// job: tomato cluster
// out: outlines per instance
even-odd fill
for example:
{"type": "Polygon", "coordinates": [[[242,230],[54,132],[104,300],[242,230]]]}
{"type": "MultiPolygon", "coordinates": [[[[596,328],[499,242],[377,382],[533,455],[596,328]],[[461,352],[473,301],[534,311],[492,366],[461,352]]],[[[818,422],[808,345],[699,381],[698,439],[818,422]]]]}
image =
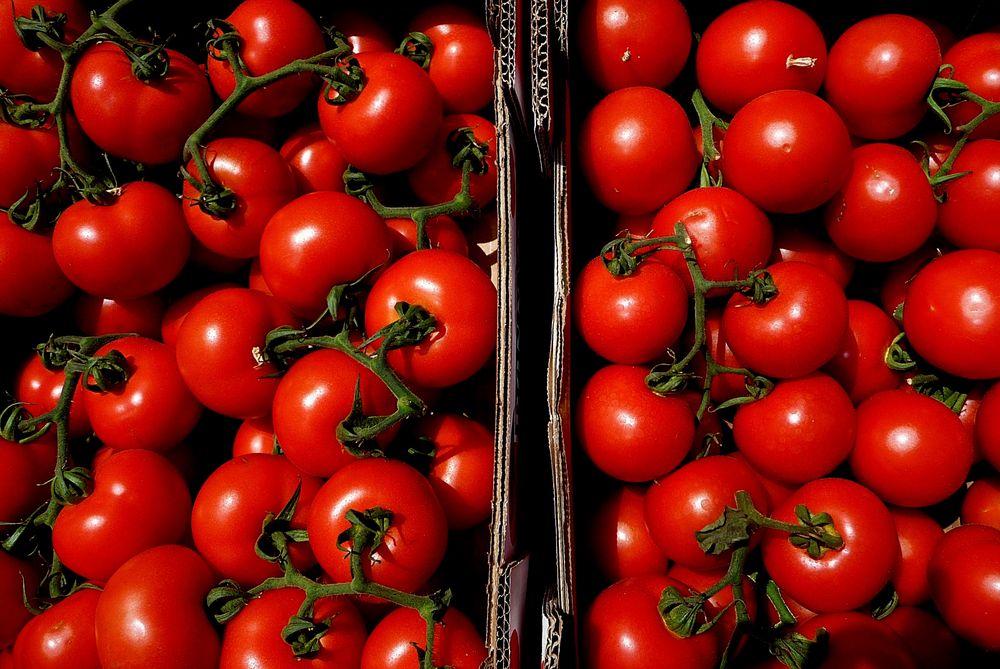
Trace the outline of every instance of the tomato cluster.
{"type": "Polygon", "coordinates": [[[573,437],[577,510],[581,665],[591,669],[657,667],[992,667],[1000,648],[997,630],[1000,526],[995,405],[1000,397],[1000,248],[992,228],[1000,198],[999,35],[986,14],[914,15],[904,7],[859,14],[805,2],[682,3],[677,0],[587,0],[571,12],[572,219],[573,437]]]}
{"type": "Polygon", "coordinates": [[[392,15],[272,0],[172,4],[128,1],[15,0],[0,7],[0,280],[0,326],[6,332],[0,438],[0,666],[7,668],[242,667],[478,668],[486,657],[484,601],[494,458],[494,363],[498,326],[496,234],[498,187],[493,45],[481,7],[456,1],[407,6],[392,15]]]}

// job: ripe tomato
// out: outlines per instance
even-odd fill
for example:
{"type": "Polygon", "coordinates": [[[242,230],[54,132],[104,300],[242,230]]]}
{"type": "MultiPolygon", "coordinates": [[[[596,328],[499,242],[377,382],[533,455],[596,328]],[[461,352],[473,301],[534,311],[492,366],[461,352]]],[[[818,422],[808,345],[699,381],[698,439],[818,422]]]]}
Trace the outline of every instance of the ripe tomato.
{"type": "Polygon", "coordinates": [[[644,508],[645,488],[637,485],[621,485],[602,501],[587,522],[587,545],[600,575],[611,582],[634,576],[666,574],[668,563],[667,558],[653,540],[645,521],[644,508]]]}
{"type": "Polygon", "coordinates": [[[176,468],[162,455],[142,448],[113,452],[96,467],[93,473],[93,491],[81,501],[62,508],[53,527],[52,540],[54,549],[68,568],[88,579],[104,583],[126,561],[149,548],[182,541],[189,530],[191,499],[186,482],[176,468]]]}
{"type": "Polygon", "coordinates": [[[423,205],[435,205],[451,201],[461,191],[462,166],[454,164],[453,134],[463,129],[471,129],[474,138],[477,143],[486,145],[485,172],[481,174],[474,172],[470,175],[469,193],[474,207],[480,209],[487,207],[496,199],[498,184],[496,163],[497,151],[496,127],[489,120],[471,113],[462,113],[445,116],[427,156],[407,171],[408,184],[423,205]]]}
{"type": "Polygon", "coordinates": [[[33,618],[22,628],[13,647],[14,667],[28,669],[59,669],[71,666],[78,669],[102,669],[98,655],[95,628],[96,609],[101,595],[100,589],[84,588],[74,592],[33,618]]]}
{"type": "Polygon", "coordinates": [[[350,45],[355,54],[367,51],[393,51],[398,44],[397,40],[391,35],[383,23],[371,15],[357,8],[339,6],[331,12],[329,24],[336,28],[350,45]]]}
{"type": "Polygon", "coordinates": [[[330,627],[321,638],[318,652],[306,657],[295,657],[291,647],[281,638],[281,633],[291,617],[296,615],[304,599],[304,592],[296,587],[264,591],[259,597],[251,600],[224,628],[219,669],[255,669],[266,666],[271,669],[354,669],[360,666],[361,654],[367,635],[365,623],[357,608],[348,598],[339,596],[323,598],[316,601],[312,616],[314,621],[327,623],[330,627]]]}
{"type": "MultiPolygon", "coordinates": [[[[24,402],[24,407],[32,416],[38,416],[55,408],[61,396],[65,379],[65,373],[63,369],[50,370],[46,368],[41,357],[33,352],[18,369],[14,383],[14,396],[18,402],[24,402]]],[[[69,436],[75,438],[89,436],[92,431],[89,419],[81,397],[82,393],[74,393],[74,397],[70,400],[69,421],[69,436]]]]}
{"type": "Polygon", "coordinates": [[[429,249],[406,255],[382,272],[373,285],[365,302],[365,328],[370,335],[399,318],[394,306],[400,302],[422,306],[435,318],[435,329],[418,345],[399,348],[388,352],[389,365],[405,379],[427,388],[440,388],[456,384],[470,378],[489,360],[495,349],[497,330],[497,291],[487,275],[472,260],[453,252],[437,249],[429,249]]]}
{"type": "Polygon", "coordinates": [[[957,669],[961,666],[962,646],[958,638],[945,624],[938,615],[923,608],[905,605],[896,607],[893,612],[881,621],[890,627],[902,638],[903,642],[917,660],[920,669],[957,669]]]}
{"type": "Polygon", "coordinates": [[[900,637],[887,625],[862,612],[848,611],[832,613],[823,613],[795,626],[792,630],[813,640],[821,627],[829,634],[826,656],[819,665],[825,669],[847,669],[851,667],[894,667],[900,669],[918,669],[922,667],[900,637]]]}
{"type": "Polygon", "coordinates": [[[243,287],[235,283],[218,283],[197,288],[175,299],[165,310],[160,328],[161,340],[169,346],[176,347],[177,333],[181,324],[193,306],[199,302],[204,297],[223,288],[230,288],[243,287]]]}
{"type": "Polygon", "coordinates": [[[93,430],[105,445],[115,449],[141,448],[163,452],[176,446],[191,433],[202,414],[202,406],[187,387],[178,368],[174,350],[160,342],[142,337],[126,337],[113,341],[100,349],[94,354],[101,357],[117,350],[123,357],[128,377],[127,381],[103,391],[80,390],[82,402],[93,430]]]}
{"type": "Polygon", "coordinates": [[[53,254],[51,238],[43,234],[31,232],[6,220],[0,220],[0,315],[19,317],[36,317],[53,310],[67,300],[74,291],[74,287],[61,271],[53,254]]]}
{"type": "Polygon", "coordinates": [[[52,477],[56,460],[56,450],[53,428],[51,433],[26,444],[21,444],[0,438],[0,489],[4,489],[4,494],[0,501],[0,523],[15,523],[24,519],[49,498],[49,487],[46,485],[52,477]]]}
{"type": "Polygon", "coordinates": [[[32,613],[24,604],[24,594],[37,592],[40,576],[38,568],[34,563],[19,559],[4,551],[0,551],[0,623],[0,646],[6,648],[14,642],[22,628],[32,617],[32,613]]]}
{"type": "Polygon", "coordinates": [[[897,530],[901,552],[900,561],[892,578],[892,584],[899,598],[899,603],[904,606],[916,606],[930,600],[930,589],[928,579],[928,566],[933,550],[944,534],[944,530],[931,516],[921,510],[889,507],[897,530]]]}
{"type": "Polygon", "coordinates": [[[707,100],[727,114],[733,115],[745,104],[759,95],[776,90],[795,89],[814,94],[819,91],[827,69],[827,48],[823,34],[815,20],[804,11],[787,3],[771,0],[757,0],[736,4],[712,19],[698,43],[696,61],[696,72],[699,87],[707,100]]]}
{"type": "Polygon", "coordinates": [[[321,190],[343,192],[345,188],[343,176],[348,164],[336,147],[323,132],[318,123],[305,124],[293,132],[280,147],[279,152],[288,163],[294,177],[300,194],[321,190]]]}
{"type": "Polygon", "coordinates": [[[270,454],[274,452],[275,438],[270,414],[258,417],[242,420],[233,440],[232,454],[233,458],[256,453],[270,454]]]}
{"type": "Polygon", "coordinates": [[[584,69],[591,82],[607,92],[631,86],[650,86],[656,88],[666,88],[679,75],[688,58],[692,42],[691,23],[684,5],[677,0],[634,1],[588,0],[581,5],[576,20],[576,36],[584,69]]]}
{"type": "Polygon", "coordinates": [[[28,201],[35,199],[36,189],[43,191],[55,183],[57,176],[56,169],[60,166],[59,143],[54,124],[49,124],[36,129],[24,128],[0,121],[0,150],[7,159],[0,169],[0,207],[7,208],[11,206],[22,196],[29,195],[28,201]]]}
{"type": "Polygon", "coordinates": [[[600,203],[617,213],[638,214],[654,211],[686,189],[694,177],[700,161],[686,114],[676,100],[661,90],[647,86],[634,86],[615,91],[602,98],[589,112],[583,121],[578,134],[578,149],[579,163],[588,186],[600,203]]]}
{"type": "Polygon", "coordinates": [[[96,628],[98,652],[102,667],[120,669],[145,669],[164,667],[184,667],[190,669],[217,669],[219,653],[219,639],[203,608],[206,595],[215,582],[215,577],[206,563],[195,551],[181,545],[163,545],[142,552],[121,566],[108,581],[98,603],[96,614],[96,628]]]}
{"type": "MultiPolygon", "coordinates": [[[[426,624],[416,610],[402,607],[394,610],[381,620],[372,630],[365,644],[361,660],[361,669],[418,669],[421,665],[417,648],[426,649],[426,624]]],[[[470,619],[457,608],[448,608],[440,622],[436,624],[432,657],[433,666],[450,667],[454,669],[478,669],[485,660],[487,652],[484,640],[470,619]]]]}
{"type": "Polygon", "coordinates": [[[852,134],[868,139],[890,139],[899,137],[913,129],[923,117],[927,109],[925,99],[941,63],[941,51],[935,35],[928,25],[915,17],[899,14],[883,14],[863,19],[850,26],[831,46],[825,84],[826,98],[841,116],[852,134]]]}
{"type": "Polygon", "coordinates": [[[962,524],[980,524],[987,525],[1000,529],[1000,476],[994,474],[975,478],[967,490],[962,500],[960,516],[962,524]]]}
{"type": "Polygon", "coordinates": [[[848,306],[844,292],[829,274],[814,265],[796,261],[783,261],[771,265],[768,270],[778,290],[777,296],[763,304],[755,304],[745,295],[737,293],[730,298],[723,313],[723,333],[734,355],[749,368],[765,376],[788,378],[805,375],[818,369],[836,354],[848,325],[848,306]]]}
{"type": "Polygon", "coordinates": [[[359,170],[376,174],[387,174],[405,170],[416,164],[430,151],[443,118],[443,102],[430,76],[418,65],[407,57],[391,52],[368,52],[357,55],[357,60],[365,75],[365,84],[359,95],[343,104],[327,103],[325,92],[320,94],[317,105],[320,125],[347,161],[359,170]]]}
{"type": "MultiPolygon", "coordinates": [[[[996,62],[1000,52],[1000,37],[993,30],[967,36],[953,44],[945,53],[942,61],[953,66],[952,77],[968,85],[971,91],[990,101],[1000,100],[1000,83],[997,79],[996,62]]],[[[975,102],[963,101],[946,108],[946,112],[954,127],[959,128],[977,115],[981,109],[975,102]]],[[[1000,119],[994,117],[983,122],[972,134],[973,139],[987,138],[1000,139],[1000,119]]]]}
{"type": "Polygon", "coordinates": [[[821,478],[806,483],[774,510],[770,517],[783,522],[798,523],[794,510],[797,504],[804,504],[812,514],[829,513],[835,528],[844,541],[842,548],[826,550],[819,558],[812,558],[804,548],[794,546],[785,532],[767,529],[763,533],[761,552],[766,570],[783,592],[806,607],[817,612],[837,612],[858,608],[873,599],[889,581],[896,569],[900,554],[900,546],[892,517],[885,505],[874,493],[854,481],[838,478],[821,478]]]}
{"type": "Polygon", "coordinates": [[[198,65],[182,53],[171,49],[163,49],[169,63],[166,76],[143,81],[133,74],[133,65],[120,46],[110,41],[95,44],[84,51],[75,65],[70,86],[70,97],[75,115],[85,134],[101,149],[113,155],[148,164],[163,164],[180,159],[185,140],[211,113],[213,105],[210,87],[198,65]]]}
{"type": "Polygon", "coordinates": [[[1000,376],[1000,253],[988,250],[970,249],[949,253],[934,260],[919,270],[907,288],[902,328],[907,332],[907,342],[917,354],[942,371],[969,379],[985,379],[1000,376]]]}
{"type": "Polygon", "coordinates": [[[1000,235],[987,222],[1000,214],[1000,139],[983,139],[969,142],[962,149],[953,166],[952,173],[971,172],[966,175],[942,185],[945,200],[938,208],[937,229],[948,242],[960,248],[976,248],[1000,251],[1000,235]]]}
{"type": "Polygon", "coordinates": [[[1000,530],[988,526],[971,524],[956,527],[946,532],[933,551],[928,569],[932,601],[949,628],[961,637],[981,648],[994,652],[1000,650],[1000,634],[994,622],[1000,614],[1000,599],[995,584],[1000,576],[1000,530]]]}
{"type": "MultiPolygon", "coordinates": [[[[464,233],[455,220],[448,216],[443,215],[430,218],[425,221],[425,230],[431,248],[437,248],[457,253],[465,256],[469,256],[469,244],[464,233]]],[[[391,218],[384,221],[389,230],[393,258],[397,259],[417,249],[417,232],[415,222],[409,218],[391,218]]]]}
{"type": "Polygon", "coordinates": [[[734,115],[726,134],[725,177],[729,186],[744,195],[765,211],[779,213],[799,213],[819,207],[836,193],[849,175],[851,163],[851,140],[843,121],[827,102],[813,94],[795,90],[780,90],[764,94],[747,103],[734,115]]]}
{"type": "Polygon", "coordinates": [[[55,95],[63,69],[64,63],[58,52],[45,46],[38,48],[28,47],[18,36],[15,27],[15,18],[31,16],[32,8],[37,5],[43,6],[48,16],[63,14],[67,17],[62,29],[64,42],[70,43],[89,26],[87,7],[79,0],[46,0],[43,4],[33,0],[15,0],[0,7],[0,87],[18,94],[27,94],[38,102],[50,102],[55,95]]]}
{"type": "MultiPolygon", "coordinates": [[[[706,600],[706,609],[725,612],[714,628],[718,630],[716,635],[723,649],[727,646],[735,633],[736,625],[736,610],[732,605],[735,599],[732,587],[727,586],[706,600]]],[[[681,589],[682,594],[687,595],[692,590],[703,593],[726,575],[726,569],[704,570],[692,569],[680,564],[673,564],[667,572],[668,576],[682,582],[689,588],[681,589]]],[[[748,614],[751,620],[755,620],[757,615],[757,605],[752,583],[746,575],[741,580],[743,591],[743,600],[746,605],[748,614]]],[[[742,648],[742,643],[737,647],[742,648]]]]}
{"type": "Polygon", "coordinates": [[[861,300],[848,300],[848,326],[838,352],[824,365],[823,370],[839,382],[847,392],[852,402],[856,404],[877,392],[896,388],[901,380],[901,374],[889,368],[885,362],[885,353],[900,331],[896,322],[877,305],[861,300]]]}
{"type": "Polygon", "coordinates": [[[134,333],[148,338],[159,339],[165,307],[164,299],[160,294],[154,293],[134,299],[117,299],[101,298],[80,292],[73,301],[73,311],[74,321],[82,333],[91,336],[118,333],[134,333]]]}
{"type": "Polygon", "coordinates": [[[366,458],[355,461],[334,473],[321,488],[314,499],[307,525],[312,547],[319,564],[334,581],[345,582],[351,579],[350,561],[346,557],[351,544],[340,545],[340,535],[351,527],[346,515],[349,510],[364,512],[378,507],[391,513],[389,528],[378,547],[365,549],[361,555],[362,569],[366,579],[408,592],[416,591],[430,578],[444,557],[448,541],[448,528],[445,514],[429,482],[419,472],[402,462],[380,458],[366,458]]]}

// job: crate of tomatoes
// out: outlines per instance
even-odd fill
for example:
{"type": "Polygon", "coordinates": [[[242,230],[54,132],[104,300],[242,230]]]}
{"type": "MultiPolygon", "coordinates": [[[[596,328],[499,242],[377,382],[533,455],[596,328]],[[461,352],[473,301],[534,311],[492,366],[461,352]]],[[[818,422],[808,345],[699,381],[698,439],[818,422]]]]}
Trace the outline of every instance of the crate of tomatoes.
{"type": "Polygon", "coordinates": [[[511,519],[518,478],[515,468],[514,153],[520,130],[517,3],[471,2],[379,3],[356,7],[303,0],[246,0],[164,3],[142,0],[13,0],[0,7],[0,305],[5,354],[0,359],[0,667],[23,669],[280,667],[401,668],[516,666],[525,606],[527,551],[511,519]]]}
{"type": "Polygon", "coordinates": [[[532,55],[538,153],[552,177],[556,255],[549,375],[549,441],[554,481],[556,533],[552,587],[546,600],[547,666],[590,668],[835,667],[857,666],[938,669],[996,665],[1000,642],[1000,437],[1000,240],[995,223],[1000,215],[1000,15],[994,3],[960,2],[934,8],[893,1],[860,8],[817,2],[679,2],[675,0],[588,0],[533,4],[532,23],[547,37],[532,55]]]}

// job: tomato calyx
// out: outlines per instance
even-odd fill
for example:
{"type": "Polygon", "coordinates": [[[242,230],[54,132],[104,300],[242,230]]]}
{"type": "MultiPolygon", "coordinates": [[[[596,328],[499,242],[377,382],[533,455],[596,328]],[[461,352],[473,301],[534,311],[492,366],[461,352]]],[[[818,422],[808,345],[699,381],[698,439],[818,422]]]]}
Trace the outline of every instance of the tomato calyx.
{"type": "Polygon", "coordinates": [[[432,40],[423,32],[413,31],[408,34],[401,42],[395,52],[412,60],[423,69],[427,70],[431,64],[431,60],[434,48],[432,40]]]}
{"type": "Polygon", "coordinates": [[[743,578],[749,549],[745,544],[735,549],[725,575],[713,585],[701,592],[691,589],[688,595],[684,595],[674,586],[669,586],[662,592],[658,605],[658,610],[667,627],[676,635],[683,638],[706,632],[719,622],[732,606],[736,610],[737,627],[748,625],[751,621],[743,591],[743,578]],[[704,605],[710,598],[728,586],[732,589],[733,599],[731,604],[722,608],[712,619],[706,619],[704,605]]]}
{"type": "Polygon", "coordinates": [[[383,544],[386,535],[391,525],[393,515],[391,511],[379,507],[375,507],[362,512],[352,509],[347,512],[346,517],[350,523],[350,528],[341,533],[338,537],[338,547],[345,552],[353,556],[359,550],[368,553],[368,558],[373,564],[379,560],[373,553],[383,544]]]}
{"type": "Polygon", "coordinates": [[[783,664],[791,669],[809,669],[821,666],[827,654],[829,643],[829,636],[825,628],[818,628],[816,632],[816,637],[811,639],[800,633],[796,632],[774,639],[769,646],[770,653],[783,664]]]}
{"type": "Polygon", "coordinates": [[[321,621],[313,621],[311,611],[309,615],[294,615],[282,630],[281,635],[283,641],[290,646],[295,657],[307,658],[319,652],[321,648],[321,640],[329,630],[332,618],[327,618],[321,621]]]}
{"type": "Polygon", "coordinates": [[[928,366],[904,346],[906,337],[905,332],[900,332],[893,340],[885,352],[884,361],[889,369],[911,373],[905,381],[914,391],[932,398],[942,403],[955,413],[960,414],[964,407],[972,385],[970,381],[945,374],[936,370],[932,372],[920,371],[928,366]]]}
{"type": "Polygon", "coordinates": [[[255,543],[255,552],[258,557],[267,561],[276,563],[283,569],[290,559],[288,548],[289,543],[308,542],[308,530],[294,528],[291,523],[301,494],[301,481],[293,494],[278,514],[268,513],[263,521],[260,535],[255,543]]]}

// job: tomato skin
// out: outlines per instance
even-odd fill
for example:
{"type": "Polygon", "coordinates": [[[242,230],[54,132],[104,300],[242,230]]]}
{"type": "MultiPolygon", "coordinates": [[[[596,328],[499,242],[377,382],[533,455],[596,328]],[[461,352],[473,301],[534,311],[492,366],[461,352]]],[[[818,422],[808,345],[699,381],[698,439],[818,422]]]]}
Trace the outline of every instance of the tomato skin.
{"type": "MultiPolygon", "coordinates": [[[[420,664],[415,646],[426,649],[426,623],[414,609],[400,607],[391,612],[373,628],[365,644],[361,660],[361,669],[418,669],[420,664]]],[[[433,651],[433,666],[446,666],[455,669],[478,669],[486,659],[487,651],[484,640],[470,619],[457,608],[449,608],[445,613],[441,622],[436,624],[433,651]]]]}
{"type": "Polygon", "coordinates": [[[215,669],[218,665],[219,639],[203,608],[203,603],[208,592],[215,584],[214,575],[201,557],[191,549],[180,545],[163,545],[142,552],[121,566],[109,580],[99,601],[96,614],[96,627],[98,651],[103,669],[166,669],[174,667],[185,667],[191,669],[215,669]]]}
{"type": "Polygon", "coordinates": [[[683,583],[665,575],[653,575],[623,579],[604,589],[591,604],[584,617],[582,639],[584,666],[590,669],[651,669],[662,667],[664,658],[670,658],[671,666],[680,669],[706,669],[717,666],[720,657],[718,628],[714,627],[705,633],[683,638],[674,635],[663,622],[657,610],[660,595],[667,586],[674,586],[683,593],[687,589],[683,583]]]}
{"type": "Polygon", "coordinates": [[[0,611],[0,646],[7,648],[15,641],[20,631],[32,617],[31,611],[24,605],[23,594],[37,592],[40,578],[39,569],[35,564],[15,557],[5,551],[0,551],[0,611]]]}
{"type": "Polygon", "coordinates": [[[948,242],[959,248],[976,248],[1000,251],[1000,236],[988,222],[1000,214],[1000,139],[982,139],[969,142],[963,147],[953,166],[952,173],[972,172],[960,178],[943,184],[942,191],[945,195],[945,201],[938,206],[937,229],[948,242]]]}
{"type": "MultiPolygon", "coordinates": [[[[431,248],[437,248],[457,253],[465,256],[469,256],[469,244],[462,229],[454,219],[445,215],[431,217],[425,221],[425,230],[431,248]]],[[[409,218],[390,218],[385,220],[391,241],[392,257],[396,259],[417,250],[417,232],[415,222],[409,218]]]]}
{"type": "Polygon", "coordinates": [[[498,181],[496,164],[497,150],[497,135],[494,123],[470,112],[445,116],[429,151],[423,159],[407,171],[408,184],[423,205],[433,205],[451,201],[461,190],[462,167],[453,165],[454,156],[450,146],[452,133],[464,128],[470,128],[477,143],[486,145],[485,170],[483,174],[472,173],[470,177],[469,194],[475,207],[481,209],[490,205],[497,197],[498,181]]]}
{"type": "Polygon", "coordinates": [[[686,189],[694,177],[700,161],[684,110],[676,100],[661,90],[646,86],[635,86],[617,90],[602,98],[589,112],[583,121],[578,134],[578,149],[579,163],[587,185],[599,202],[616,213],[639,214],[654,211],[686,189]]]}
{"type": "Polygon", "coordinates": [[[782,261],[767,268],[778,290],[777,296],[763,304],[755,304],[746,296],[740,293],[733,294],[723,310],[722,325],[724,335],[734,355],[750,369],[769,377],[786,378],[802,376],[818,369],[836,354],[848,325],[848,304],[843,291],[831,276],[817,266],[797,261],[782,261]],[[794,351],[789,351],[789,342],[794,342],[794,351]]]}
{"type": "Polygon", "coordinates": [[[405,170],[415,165],[430,151],[443,118],[443,101],[428,73],[407,57],[391,52],[367,52],[357,55],[357,60],[366,77],[364,88],[358,96],[344,104],[331,104],[320,94],[317,105],[320,125],[347,161],[361,171],[376,174],[388,174],[405,170]]]}
{"type": "Polygon", "coordinates": [[[795,90],[780,90],[764,94],[748,102],[734,115],[726,134],[725,176],[729,187],[743,194],[764,211],[776,213],[800,213],[819,207],[836,193],[849,175],[851,163],[851,141],[843,121],[827,102],[813,94],[795,90]]]}
{"type": "Polygon", "coordinates": [[[852,402],[857,404],[877,392],[896,388],[901,380],[901,374],[890,369],[885,363],[885,353],[900,331],[896,322],[877,305],[861,300],[848,300],[848,328],[844,335],[839,351],[824,365],[823,370],[838,381],[847,392],[852,402]]]}
{"type": "Polygon", "coordinates": [[[238,284],[232,283],[219,283],[197,288],[179,297],[168,306],[163,315],[160,331],[160,339],[169,346],[176,348],[177,334],[181,324],[192,308],[206,296],[221,289],[243,287],[238,284]]]}
{"type": "Polygon", "coordinates": [[[933,550],[944,534],[944,529],[930,516],[921,510],[889,507],[897,530],[901,551],[900,561],[891,581],[899,598],[899,603],[904,606],[916,606],[922,604],[930,599],[930,590],[927,573],[930,560],[933,550]]]}
{"type": "Polygon", "coordinates": [[[165,77],[144,82],[133,75],[131,62],[120,47],[110,42],[102,42],[89,47],[80,57],[74,69],[70,87],[70,97],[75,115],[83,131],[99,148],[114,155],[143,163],[159,165],[180,159],[185,140],[210,115],[213,104],[210,87],[198,65],[182,53],[165,48],[170,66],[165,77]]]}
{"type": "Polygon", "coordinates": [[[909,346],[928,362],[943,371],[968,379],[986,379],[1000,376],[1000,253],[988,250],[968,249],[949,253],[934,260],[919,270],[907,288],[903,324],[909,346]]]}
{"type": "Polygon", "coordinates": [[[74,592],[30,620],[22,629],[13,647],[14,669],[58,669],[70,666],[79,669],[101,669],[96,643],[95,620],[96,610],[101,594],[100,589],[84,588],[74,592]]]}
{"type": "Polygon", "coordinates": [[[962,500],[960,516],[962,524],[981,524],[1000,529],[1000,476],[993,474],[988,476],[977,477],[968,488],[962,500]]]}
{"type": "Polygon", "coordinates": [[[923,608],[903,605],[898,607],[881,622],[894,630],[901,638],[916,660],[919,669],[958,669],[961,665],[962,647],[958,638],[945,624],[938,615],[923,608]]]}
{"type": "MultiPolygon", "coordinates": [[[[7,208],[13,205],[18,199],[27,194],[30,202],[34,197],[36,187],[43,190],[54,184],[57,177],[56,171],[60,164],[59,151],[59,142],[54,123],[35,129],[24,128],[0,121],[0,150],[7,159],[0,169],[0,207],[7,208]]],[[[5,226],[10,222],[4,221],[5,226]]]]}
{"type": "Polygon", "coordinates": [[[116,350],[123,355],[129,377],[126,382],[103,391],[80,390],[82,402],[93,430],[105,445],[115,449],[139,448],[163,452],[173,448],[191,433],[201,417],[203,408],[188,388],[178,368],[174,351],[163,343],[143,337],[124,337],[102,347],[94,354],[101,357],[116,350]]]}
{"type": "Polygon", "coordinates": [[[118,568],[131,558],[149,548],[179,542],[189,530],[191,499],[186,482],[176,468],[161,454],[141,449],[113,452],[93,471],[93,491],[81,501],[63,508],[57,518],[53,528],[53,547],[67,567],[86,578],[100,582],[106,582],[118,568]]]}
{"type": "Polygon", "coordinates": [[[51,238],[46,235],[30,232],[6,220],[0,220],[0,315],[19,317],[38,317],[54,309],[66,301],[72,294],[75,288],[60,270],[53,253],[51,238]]]}
{"type": "Polygon", "coordinates": [[[234,438],[232,453],[233,458],[256,453],[269,454],[274,452],[275,439],[272,421],[270,415],[242,420],[234,438]]]}
{"type": "Polygon", "coordinates": [[[667,558],[653,540],[646,524],[644,513],[645,487],[637,485],[622,485],[603,500],[589,520],[587,532],[588,546],[598,569],[603,577],[611,582],[634,576],[666,574],[668,565],[667,558]]]}
{"type": "MultiPolygon", "coordinates": [[[[968,85],[970,90],[990,101],[1000,100],[1000,84],[997,79],[997,70],[995,65],[1000,54],[1000,37],[992,30],[964,37],[947,49],[941,62],[953,65],[952,77],[968,85]]],[[[979,113],[980,108],[975,102],[964,101],[946,108],[946,112],[954,127],[958,128],[967,123],[979,113]]],[[[971,139],[991,138],[1000,140],[1000,120],[994,117],[985,121],[972,132],[971,139]]]]}
{"type": "Polygon", "coordinates": [[[331,12],[329,25],[335,26],[344,36],[355,54],[367,51],[393,51],[398,45],[398,41],[389,32],[385,26],[373,17],[355,8],[341,6],[331,12]]]}
{"type": "Polygon", "coordinates": [[[948,530],[933,551],[928,569],[932,601],[948,627],[961,637],[981,648],[994,652],[1000,649],[1000,636],[995,622],[1000,614],[1000,599],[994,586],[997,579],[1000,556],[1000,530],[984,525],[968,524],[948,530]]]}
{"type": "Polygon", "coordinates": [[[788,541],[788,533],[765,529],[761,543],[761,554],[768,572],[782,590],[804,606],[819,613],[845,611],[860,607],[873,599],[889,581],[899,561],[900,545],[892,517],[885,505],[876,495],[862,485],[847,479],[823,478],[807,482],[774,510],[771,517],[784,522],[797,523],[794,509],[797,504],[805,504],[812,514],[827,512],[832,516],[834,525],[845,543],[842,548],[828,551],[819,558],[811,558],[804,549],[795,547],[788,541]]]}
{"type": "Polygon", "coordinates": [[[889,626],[860,611],[822,613],[795,626],[793,630],[809,638],[815,638],[818,630],[823,627],[829,634],[828,653],[820,666],[826,669],[846,669],[868,667],[897,667],[901,669],[919,669],[920,666],[903,641],[889,626]]]}
{"type": "Polygon", "coordinates": [[[292,669],[296,667],[314,669],[357,669],[360,665],[361,654],[367,635],[364,621],[356,606],[347,598],[338,596],[323,598],[316,601],[313,617],[316,621],[329,620],[330,628],[321,639],[319,652],[306,658],[295,658],[291,647],[281,639],[281,632],[292,616],[296,615],[304,599],[304,592],[296,587],[264,591],[260,596],[253,599],[225,626],[222,643],[219,669],[254,669],[265,666],[274,669],[292,669]]]}
{"type": "Polygon", "coordinates": [[[294,177],[300,194],[321,190],[343,192],[345,188],[343,174],[349,165],[334,145],[326,136],[317,122],[304,125],[293,132],[280,147],[279,152],[289,165],[294,177]]]}
{"type": "Polygon", "coordinates": [[[63,68],[63,61],[56,50],[45,47],[35,49],[27,48],[17,35],[14,24],[15,17],[29,17],[33,6],[41,4],[49,16],[60,13],[65,14],[67,19],[63,27],[64,42],[71,42],[89,26],[87,10],[83,3],[78,0],[46,0],[43,4],[32,0],[15,0],[0,7],[0,87],[15,93],[30,95],[36,102],[50,102],[55,95],[63,68]]]}
{"type": "Polygon", "coordinates": [[[684,5],[677,0],[634,1],[610,0],[588,0],[580,7],[576,22],[576,35],[582,47],[579,51],[584,69],[590,80],[605,92],[632,86],[650,86],[656,88],[666,88],[680,73],[688,58],[692,42],[691,23],[684,5]],[[669,40],[662,39],[665,34],[671,35],[669,40]]]}
{"type": "Polygon", "coordinates": [[[46,484],[52,477],[56,460],[56,451],[54,429],[50,428],[50,433],[26,444],[21,444],[0,438],[0,487],[5,493],[0,499],[0,522],[13,523],[24,519],[49,498],[50,490],[46,484]]]}
{"type": "Polygon", "coordinates": [[[90,336],[118,333],[134,333],[148,338],[159,339],[165,307],[164,300],[158,292],[137,298],[119,300],[95,297],[85,293],[79,293],[73,303],[74,321],[82,333],[90,336]]]}
{"type": "Polygon", "coordinates": [[[733,115],[745,104],[759,95],[776,90],[793,89],[815,94],[819,91],[827,69],[827,46],[821,30],[813,18],[797,7],[773,0],[756,0],[737,4],[716,16],[705,30],[697,46],[696,73],[699,87],[706,99],[727,114],[733,115]],[[789,65],[792,59],[814,59],[813,64],[789,65]]]}
{"type": "MultiPolygon", "coordinates": [[[[14,396],[19,402],[23,402],[26,410],[33,416],[38,416],[55,408],[61,396],[65,379],[65,371],[61,369],[55,370],[47,370],[40,355],[32,353],[18,369],[14,383],[14,396]]],[[[90,422],[83,404],[82,393],[74,393],[74,397],[70,400],[69,423],[69,436],[73,438],[87,437],[92,431],[90,422]]]]}

